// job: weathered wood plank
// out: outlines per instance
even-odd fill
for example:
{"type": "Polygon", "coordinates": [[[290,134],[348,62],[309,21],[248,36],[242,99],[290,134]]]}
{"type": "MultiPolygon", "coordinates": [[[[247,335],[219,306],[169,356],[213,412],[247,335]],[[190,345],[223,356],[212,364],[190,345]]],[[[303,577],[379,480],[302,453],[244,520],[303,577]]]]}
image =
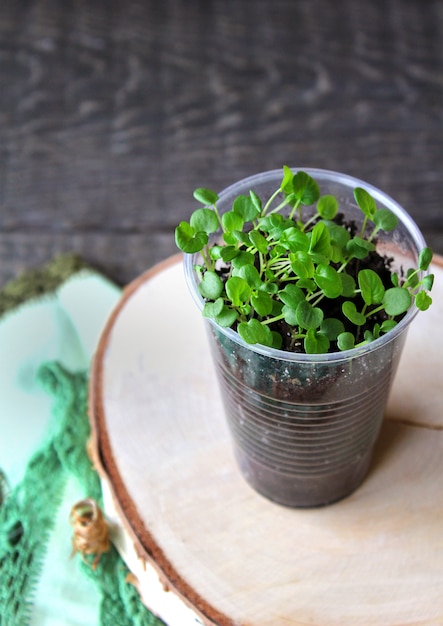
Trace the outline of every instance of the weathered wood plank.
{"type": "Polygon", "coordinates": [[[64,253],[75,253],[116,281],[119,285],[124,285],[138,276],[148,267],[177,252],[172,235],[160,233],[153,235],[148,233],[132,234],[118,234],[74,232],[70,234],[43,234],[21,233],[0,234],[0,286],[27,269],[44,265],[55,256],[64,253]]]}
{"type": "MultiPolygon", "coordinates": [[[[443,8],[440,0],[356,3],[351,0],[295,2],[289,0],[230,2],[216,0],[209,2],[114,0],[108,3],[58,3],[48,0],[4,1],[0,18],[0,221],[2,276],[11,274],[21,261],[8,253],[18,235],[54,237],[53,249],[75,240],[80,252],[87,248],[92,234],[150,236],[160,256],[169,255],[169,235],[177,221],[189,215],[194,187],[204,185],[218,189],[246,175],[287,164],[339,169],[385,189],[408,209],[436,250],[443,253],[443,171],[443,8]]],[[[120,277],[134,275],[133,256],[115,259],[112,247],[101,250],[100,264],[120,277]]],[[[37,263],[43,254],[29,251],[28,264],[37,263]]]]}

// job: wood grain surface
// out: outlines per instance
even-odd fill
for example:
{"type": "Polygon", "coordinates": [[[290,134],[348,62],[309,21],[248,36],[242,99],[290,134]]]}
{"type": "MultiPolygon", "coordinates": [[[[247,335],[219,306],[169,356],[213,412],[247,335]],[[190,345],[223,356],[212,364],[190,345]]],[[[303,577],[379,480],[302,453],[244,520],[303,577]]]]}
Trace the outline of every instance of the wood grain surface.
{"type": "MultiPolygon", "coordinates": [[[[272,503],[253,491],[237,470],[201,316],[186,287],[180,262],[176,257],[144,273],[125,290],[101,337],[91,373],[90,414],[93,436],[90,448],[106,489],[112,493],[104,508],[117,537],[116,546],[136,575],[143,599],[151,586],[143,563],[153,567],[171,595],[180,599],[198,613],[204,626],[436,626],[443,623],[443,544],[440,536],[443,512],[443,403],[441,339],[433,333],[434,321],[443,316],[443,258],[431,267],[437,276],[434,303],[435,318],[429,318],[430,311],[419,314],[410,326],[401,365],[394,383],[385,420],[377,443],[368,477],[352,495],[330,506],[310,509],[292,509],[272,503]],[[180,299],[181,313],[177,336],[172,339],[167,331],[175,314],[173,303],[180,299]]],[[[171,626],[182,626],[183,621],[166,621],[171,626]]]]}
{"type": "Polygon", "coordinates": [[[412,215],[437,253],[443,253],[443,2],[439,0],[373,0],[364,3],[351,0],[161,0],[89,0],[3,0],[0,13],[0,285],[23,269],[46,261],[58,252],[78,252],[122,284],[130,281],[153,263],[174,253],[173,229],[178,221],[187,217],[193,206],[192,190],[199,185],[219,189],[243,176],[287,164],[335,169],[360,177],[392,194],[412,215]]]}

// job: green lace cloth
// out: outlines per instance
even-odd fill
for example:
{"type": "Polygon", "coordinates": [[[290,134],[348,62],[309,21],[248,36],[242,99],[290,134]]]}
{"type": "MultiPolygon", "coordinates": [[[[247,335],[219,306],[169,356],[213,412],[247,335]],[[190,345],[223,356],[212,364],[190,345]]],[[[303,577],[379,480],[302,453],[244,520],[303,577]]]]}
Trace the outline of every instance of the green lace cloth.
{"type": "MultiPolygon", "coordinates": [[[[9,477],[2,473],[0,483],[0,626],[21,626],[33,623],[50,624],[64,624],[68,610],[72,613],[75,601],[78,614],[76,623],[83,625],[92,612],[82,614],[80,602],[69,594],[69,578],[65,581],[63,598],[50,598],[46,616],[34,608],[35,596],[45,569],[57,575],[58,566],[70,558],[72,530],[65,510],[60,518],[61,503],[68,501],[71,493],[78,498],[91,497],[101,504],[100,481],[86,453],[86,445],[89,435],[89,422],[87,416],[87,400],[88,378],[87,367],[73,372],[58,360],[34,365],[31,388],[39,387],[47,396],[52,407],[44,436],[36,451],[31,455],[21,476],[14,486],[10,484],[9,477]],[[55,534],[63,529],[61,541],[55,534]]],[[[98,624],[105,626],[159,626],[163,623],[143,605],[135,588],[126,580],[128,569],[113,546],[102,555],[96,569],[92,568],[89,562],[78,555],[73,560],[77,575],[79,568],[84,578],[85,589],[91,585],[95,587],[96,599],[88,602],[91,607],[96,602],[98,624]]],[[[84,277],[72,289],[77,290],[82,286],[96,289],[97,285],[89,282],[102,278],[85,268],[85,263],[74,257],[61,257],[41,270],[30,273],[11,283],[0,292],[0,314],[12,315],[26,304],[27,320],[44,298],[43,306],[53,306],[51,298],[57,297],[58,291],[73,275],[84,277]]],[[[80,343],[63,360],[79,364],[88,362],[93,335],[88,336],[73,307],[72,326],[79,319],[77,335],[69,326],[73,342],[80,343]]],[[[30,360],[28,356],[26,365],[29,376],[30,360]]],[[[34,331],[38,335],[43,330],[38,326],[34,331]]],[[[62,346],[61,351],[69,352],[68,346],[62,346]]],[[[7,416],[0,415],[4,426],[7,416]]],[[[48,584],[45,592],[56,587],[48,584]]],[[[67,334],[58,334],[57,341],[67,334]]],[[[110,290],[105,286],[105,295],[110,290]]]]}

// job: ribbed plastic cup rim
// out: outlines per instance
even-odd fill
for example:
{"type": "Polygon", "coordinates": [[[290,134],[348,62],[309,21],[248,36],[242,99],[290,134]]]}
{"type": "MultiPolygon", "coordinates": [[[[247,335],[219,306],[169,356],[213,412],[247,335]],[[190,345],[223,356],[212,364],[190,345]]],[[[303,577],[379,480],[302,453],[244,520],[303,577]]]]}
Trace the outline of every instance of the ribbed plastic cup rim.
{"type": "MultiPolygon", "coordinates": [[[[249,344],[244,341],[237,332],[229,328],[220,327],[213,319],[207,319],[217,330],[239,345],[254,352],[276,359],[292,362],[329,363],[334,362],[343,362],[382,348],[403,333],[418,313],[416,306],[412,305],[406,314],[395,328],[366,345],[353,348],[345,351],[322,354],[308,354],[281,350],[258,344],[249,344]]],[[[324,169],[305,167],[291,167],[292,172],[304,171],[310,175],[317,181],[326,180],[335,182],[349,188],[364,187],[374,198],[392,211],[406,228],[410,235],[418,254],[426,245],[423,235],[415,222],[406,210],[390,196],[376,187],[362,180],[346,174],[324,169]]],[[[282,169],[276,169],[258,173],[240,180],[225,188],[218,194],[220,200],[231,194],[244,192],[246,187],[252,190],[257,182],[264,183],[272,180],[281,181],[282,177],[282,169]]],[[[184,254],[184,266],[185,278],[192,296],[201,312],[205,303],[199,291],[195,273],[193,269],[195,254],[184,254]]]]}

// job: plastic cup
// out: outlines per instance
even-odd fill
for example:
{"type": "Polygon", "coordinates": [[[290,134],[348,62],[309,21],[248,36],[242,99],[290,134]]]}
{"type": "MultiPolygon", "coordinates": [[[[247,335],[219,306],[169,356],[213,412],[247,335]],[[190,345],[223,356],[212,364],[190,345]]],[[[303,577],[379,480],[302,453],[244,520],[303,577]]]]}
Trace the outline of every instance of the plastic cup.
{"type": "MultiPolygon", "coordinates": [[[[282,351],[260,345],[247,345],[235,331],[221,327],[212,320],[207,320],[208,335],[238,466],[247,482],[258,492],[269,499],[284,505],[296,507],[312,507],[332,503],[352,493],[364,480],[370,466],[374,445],[379,433],[390,390],[410,324],[418,312],[413,306],[394,329],[368,344],[342,352],[314,355],[282,351]]],[[[378,208],[388,208],[396,214],[399,223],[395,233],[380,233],[377,237],[377,251],[394,259],[393,268],[404,272],[410,267],[416,267],[420,250],[426,245],[417,226],[401,206],[381,191],[353,177],[330,171],[304,168],[318,183],[322,194],[335,194],[345,218],[361,226],[362,218],[354,199],[353,190],[358,186],[366,188],[375,198],[378,208]]],[[[283,173],[279,170],[262,173],[240,181],[221,192],[217,207],[221,213],[231,208],[235,197],[252,189],[265,201],[280,184],[283,173]]],[[[198,279],[193,269],[199,255],[185,255],[185,274],[190,289],[199,308],[203,308],[204,302],[198,290],[198,279]]]]}

